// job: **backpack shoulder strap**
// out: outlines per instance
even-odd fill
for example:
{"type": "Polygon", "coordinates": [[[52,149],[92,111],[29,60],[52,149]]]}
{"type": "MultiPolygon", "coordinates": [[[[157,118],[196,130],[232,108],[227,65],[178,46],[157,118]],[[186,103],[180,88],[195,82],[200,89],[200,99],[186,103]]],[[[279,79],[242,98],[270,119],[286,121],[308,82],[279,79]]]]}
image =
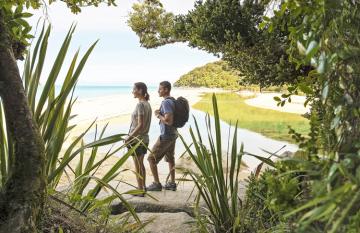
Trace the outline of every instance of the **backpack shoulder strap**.
{"type": "Polygon", "coordinates": [[[165,100],[168,99],[170,99],[174,101],[177,100],[173,97],[169,96],[170,97],[166,97],[165,100]]]}
{"type": "Polygon", "coordinates": [[[175,98],[170,96],[171,97],[167,97],[163,100],[165,100],[169,99],[173,101],[173,111],[176,111],[176,101],[175,103],[176,99],[175,98]]]}

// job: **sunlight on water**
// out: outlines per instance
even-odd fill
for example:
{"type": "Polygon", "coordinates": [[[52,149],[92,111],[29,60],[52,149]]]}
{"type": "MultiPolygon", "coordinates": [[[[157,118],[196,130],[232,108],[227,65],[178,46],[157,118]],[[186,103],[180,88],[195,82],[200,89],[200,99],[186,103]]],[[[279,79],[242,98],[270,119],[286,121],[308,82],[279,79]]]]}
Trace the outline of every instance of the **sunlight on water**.
{"type": "MultiPolygon", "coordinates": [[[[297,146],[289,143],[275,140],[266,137],[261,134],[242,129],[238,129],[238,144],[244,143],[244,150],[250,153],[266,157],[269,156],[264,150],[271,152],[276,152],[284,146],[287,146],[277,153],[280,154],[286,151],[296,152],[297,146]]],[[[205,116],[207,115],[203,112],[197,110],[191,109],[191,113],[197,120],[199,127],[202,132],[203,141],[208,145],[206,131],[201,129],[206,129],[205,116]]],[[[160,132],[157,119],[153,119],[151,125],[149,134],[150,140],[150,148],[154,144],[158,137],[160,132]]],[[[108,135],[119,133],[128,133],[128,124],[110,124],[106,133],[108,135]]],[[[227,143],[229,136],[229,124],[221,120],[221,130],[224,155],[226,153],[227,147],[227,143]]],[[[193,118],[191,117],[187,125],[180,129],[179,132],[190,145],[191,139],[189,131],[189,127],[195,127],[193,118]]],[[[250,156],[244,156],[243,160],[248,166],[251,171],[260,163],[260,161],[250,156]]],[[[179,138],[176,145],[176,154],[177,158],[185,152],[185,147],[179,138]]],[[[94,130],[87,135],[86,139],[91,140],[94,136],[94,130]]],[[[232,126],[231,135],[233,135],[234,128],[232,126]]],[[[110,148],[102,148],[105,151],[110,148]]],[[[211,116],[212,122],[213,124],[213,119],[211,116]]]]}

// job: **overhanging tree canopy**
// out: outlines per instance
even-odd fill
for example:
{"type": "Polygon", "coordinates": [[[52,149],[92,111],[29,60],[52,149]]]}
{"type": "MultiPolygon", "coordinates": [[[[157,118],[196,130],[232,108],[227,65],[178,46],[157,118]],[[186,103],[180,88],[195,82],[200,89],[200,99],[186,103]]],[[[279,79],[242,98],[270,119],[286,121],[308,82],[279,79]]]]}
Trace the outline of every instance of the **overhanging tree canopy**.
{"type": "Polygon", "coordinates": [[[289,62],[289,57],[286,51],[289,47],[288,36],[289,32],[287,27],[273,29],[273,33],[269,33],[267,27],[262,27],[263,17],[266,11],[271,5],[268,1],[247,0],[243,1],[233,0],[218,0],[196,1],[194,9],[183,15],[175,15],[165,11],[160,1],[156,0],[147,0],[140,3],[134,4],[128,23],[131,28],[139,36],[141,45],[146,48],[155,48],[162,45],[177,42],[188,42],[189,46],[199,48],[221,57],[228,62],[235,68],[239,69],[246,78],[247,82],[253,84],[258,84],[261,86],[282,85],[286,83],[296,83],[301,76],[307,73],[311,67],[309,66],[303,66],[297,67],[289,62]]]}

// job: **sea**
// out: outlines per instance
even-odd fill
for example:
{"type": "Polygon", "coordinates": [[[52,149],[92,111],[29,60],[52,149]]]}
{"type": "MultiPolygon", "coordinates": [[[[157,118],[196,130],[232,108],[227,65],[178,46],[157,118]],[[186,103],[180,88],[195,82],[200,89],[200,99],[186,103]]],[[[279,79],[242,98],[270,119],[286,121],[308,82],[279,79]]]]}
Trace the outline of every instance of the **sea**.
{"type": "MultiPolygon", "coordinates": [[[[133,86],[129,85],[115,86],[117,85],[111,86],[105,86],[85,85],[78,85],[75,90],[74,92],[74,96],[79,98],[77,99],[93,98],[106,96],[110,96],[122,94],[131,94],[133,86]]],[[[157,86],[149,86],[148,88],[149,92],[157,90],[157,86]]],[[[55,89],[56,93],[60,92],[61,86],[56,86],[55,89]]]]}

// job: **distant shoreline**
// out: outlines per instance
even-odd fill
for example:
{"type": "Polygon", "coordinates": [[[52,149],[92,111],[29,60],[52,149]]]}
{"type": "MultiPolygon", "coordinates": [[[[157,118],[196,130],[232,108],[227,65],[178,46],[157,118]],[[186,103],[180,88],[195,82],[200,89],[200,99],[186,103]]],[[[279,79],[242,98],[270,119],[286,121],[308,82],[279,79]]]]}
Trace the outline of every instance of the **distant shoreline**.
{"type": "MultiPolygon", "coordinates": [[[[108,122],[125,123],[130,122],[130,116],[137,102],[137,100],[133,98],[129,88],[129,93],[123,93],[108,95],[103,95],[95,97],[87,97],[79,98],[75,104],[72,112],[77,116],[72,122],[82,129],[87,126],[96,119],[100,125],[104,124],[108,122]]],[[[309,111],[309,107],[305,108],[303,104],[305,101],[305,97],[301,96],[294,96],[292,103],[288,103],[283,107],[279,107],[273,99],[274,95],[279,97],[280,93],[269,92],[263,93],[250,90],[242,90],[238,91],[230,90],[225,90],[221,88],[207,88],[203,87],[199,88],[193,87],[175,87],[172,93],[174,97],[182,96],[188,99],[191,106],[197,103],[202,99],[202,95],[208,93],[223,93],[230,92],[239,94],[240,96],[250,98],[244,102],[251,106],[266,109],[299,114],[303,114],[309,111]]],[[[158,95],[156,90],[150,90],[150,102],[153,109],[155,109],[159,107],[162,100],[158,95]]]]}
{"type": "MultiPolygon", "coordinates": [[[[73,114],[78,116],[73,119],[71,123],[76,124],[75,134],[79,134],[81,132],[96,119],[99,125],[104,125],[108,122],[112,123],[114,122],[118,124],[130,122],[130,116],[138,101],[134,98],[129,87],[129,93],[124,93],[94,97],[84,97],[78,99],[73,108],[73,114]]],[[[190,105],[192,106],[201,100],[203,94],[208,93],[223,93],[228,91],[217,88],[180,88],[174,87],[172,93],[173,97],[177,97],[182,96],[188,99],[190,105]]],[[[150,103],[153,110],[159,108],[162,100],[158,95],[156,90],[152,90],[149,92],[150,96],[150,103]]]]}

